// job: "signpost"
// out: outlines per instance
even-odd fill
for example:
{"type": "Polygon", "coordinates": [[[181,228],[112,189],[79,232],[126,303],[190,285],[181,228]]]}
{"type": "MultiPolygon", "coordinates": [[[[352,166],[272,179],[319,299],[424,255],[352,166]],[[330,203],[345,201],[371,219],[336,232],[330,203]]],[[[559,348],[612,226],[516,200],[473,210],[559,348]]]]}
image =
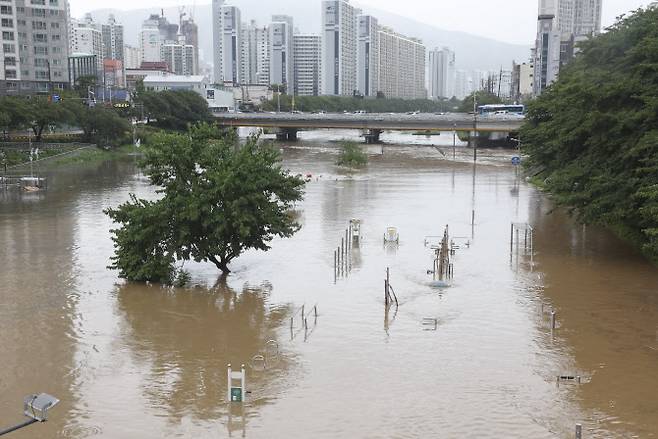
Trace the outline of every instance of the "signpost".
{"type": "Polygon", "coordinates": [[[521,164],[521,158],[517,156],[513,156],[515,157],[512,157],[511,161],[513,165],[517,166],[521,164]]]}
{"type": "Polygon", "coordinates": [[[243,364],[241,367],[241,371],[237,372],[233,372],[232,369],[231,364],[228,364],[228,371],[227,376],[228,380],[227,393],[228,402],[244,402],[246,395],[246,378],[245,367],[243,364]],[[234,385],[234,381],[239,380],[239,385],[234,385]]]}

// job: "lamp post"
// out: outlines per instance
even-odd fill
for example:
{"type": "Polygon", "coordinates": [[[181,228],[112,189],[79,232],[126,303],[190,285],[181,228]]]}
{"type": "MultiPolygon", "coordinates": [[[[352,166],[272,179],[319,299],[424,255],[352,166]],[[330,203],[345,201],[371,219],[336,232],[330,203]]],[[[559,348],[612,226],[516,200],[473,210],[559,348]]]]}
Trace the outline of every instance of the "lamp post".
{"type": "Polygon", "coordinates": [[[50,395],[44,393],[27,396],[24,400],[24,414],[26,418],[24,421],[14,426],[1,430],[0,431],[0,436],[13,432],[38,422],[46,422],[48,418],[48,410],[50,409],[59,403],[58,399],[50,395]]]}
{"type": "Polygon", "coordinates": [[[477,129],[477,92],[474,92],[473,95],[473,154],[473,158],[475,163],[477,160],[477,140],[478,136],[477,129]]]}

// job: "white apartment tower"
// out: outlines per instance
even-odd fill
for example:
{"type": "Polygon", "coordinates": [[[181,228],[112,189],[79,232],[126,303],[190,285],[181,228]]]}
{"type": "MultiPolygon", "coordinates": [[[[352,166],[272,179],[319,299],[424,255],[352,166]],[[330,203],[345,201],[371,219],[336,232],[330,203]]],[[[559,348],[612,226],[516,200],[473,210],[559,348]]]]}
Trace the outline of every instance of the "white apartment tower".
{"type": "Polygon", "coordinates": [[[90,14],[87,14],[84,20],[71,20],[70,24],[69,47],[70,54],[83,54],[96,56],[97,70],[100,74],[102,70],[104,50],[103,49],[103,39],[101,29],[94,23],[90,14]]]}
{"type": "Polygon", "coordinates": [[[432,99],[451,98],[455,95],[455,53],[445,46],[441,49],[437,48],[429,52],[429,94],[432,99]]]}
{"type": "Polygon", "coordinates": [[[195,46],[184,42],[184,38],[183,37],[179,43],[167,43],[162,45],[162,60],[168,64],[171,71],[178,75],[190,76],[198,74],[197,67],[198,63],[196,59],[196,51],[195,46]]]}
{"type": "Polygon", "coordinates": [[[242,47],[241,42],[242,36],[241,25],[242,27],[240,9],[234,6],[225,6],[221,7],[221,61],[220,82],[228,83],[237,85],[242,83],[241,73],[241,55],[242,47]]]}
{"type": "Polygon", "coordinates": [[[368,15],[362,15],[358,16],[357,35],[358,44],[357,51],[357,89],[362,96],[376,96],[379,89],[378,78],[379,80],[379,35],[378,22],[375,17],[368,15]]]}
{"type": "Polygon", "coordinates": [[[124,45],[124,65],[125,69],[139,69],[141,62],[141,54],[139,48],[127,45],[124,45]]]}
{"type": "Polygon", "coordinates": [[[352,95],[357,88],[356,69],[356,9],[346,0],[323,0],[322,5],[322,95],[352,95]]]}
{"type": "Polygon", "coordinates": [[[143,22],[141,30],[139,34],[139,42],[140,46],[141,62],[160,62],[162,59],[161,55],[162,43],[158,26],[158,19],[149,18],[143,22]]]}
{"type": "Polygon", "coordinates": [[[419,40],[401,35],[386,27],[380,27],[378,32],[379,46],[379,66],[378,89],[388,98],[415,99],[423,99],[427,97],[427,92],[425,88],[426,48],[419,40]]]}
{"type": "Polygon", "coordinates": [[[114,15],[110,15],[107,24],[102,24],[103,50],[103,58],[106,59],[124,61],[124,30],[123,26],[117,23],[114,15]]]}
{"type": "Polygon", "coordinates": [[[220,83],[223,81],[222,70],[222,38],[223,34],[222,25],[223,21],[222,14],[222,8],[224,4],[224,0],[212,0],[212,28],[213,36],[213,61],[214,83],[220,83]]]}
{"type": "Polygon", "coordinates": [[[293,41],[294,30],[293,25],[293,18],[285,15],[274,15],[270,27],[270,66],[269,71],[271,84],[276,84],[285,85],[289,94],[294,90],[294,64],[293,41]]]}
{"type": "Polygon", "coordinates": [[[561,34],[560,30],[555,27],[557,23],[554,15],[547,14],[538,16],[538,27],[537,38],[535,46],[534,73],[534,94],[539,95],[552,83],[557,79],[560,67],[560,54],[561,34]]]}
{"type": "Polygon", "coordinates": [[[321,39],[319,35],[307,34],[297,34],[293,36],[294,46],[294,89],[295,95],[302,96],[316,96],[320,94],[321,47],[321,39]]]}

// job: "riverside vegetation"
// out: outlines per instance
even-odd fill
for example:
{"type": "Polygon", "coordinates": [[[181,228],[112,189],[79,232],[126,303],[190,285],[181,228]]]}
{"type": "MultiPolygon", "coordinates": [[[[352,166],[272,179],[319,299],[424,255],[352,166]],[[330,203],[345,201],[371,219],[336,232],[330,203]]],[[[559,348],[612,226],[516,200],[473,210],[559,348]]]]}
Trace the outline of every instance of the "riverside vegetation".
{"type": "Polygon", "coordinates": [[[581,51],[574,61],[561,72],[559,80],[529,105],[526,123],[522,130],[523,150],[529,157],[528,166],[557,203],[571,209],[581,221],[607,226],[639,245],[648,256],[658,262],[658,7],[645,10],[641,9],[626,17],[622,17],[605,33],[581,44],[581,51]]]}

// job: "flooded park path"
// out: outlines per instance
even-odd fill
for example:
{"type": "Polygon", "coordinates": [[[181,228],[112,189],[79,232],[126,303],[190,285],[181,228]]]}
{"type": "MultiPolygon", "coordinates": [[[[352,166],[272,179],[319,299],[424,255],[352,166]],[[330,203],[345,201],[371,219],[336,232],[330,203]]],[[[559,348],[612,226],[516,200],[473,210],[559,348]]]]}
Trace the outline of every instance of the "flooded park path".
{"type": "Polygon", "coordinates": [[[337,147],[320,133],[309,134],[294,145],[282,146],[285,167],[311,177],[296,212],[303,229],[291,239],[274,241],[270,253],[250,252],[234,262],[232,275],[222,280],[213,265],[187,263],[193,285],[179,289],[127,284],[106,268],[113,251],[109,231],[112,226],[102,210],[126,201],[130,191],[147,198],[155,195],[130,158],[50,172],[47,192],[0,191],[0,427],[20,421],[24,395],[44,391],[61,398],[49,421],[13,434],[12,438],[160,438],[164,437],[335,438],[501,437],[573,438],[576,423],[582,424],[585,438],[657,438],[658,434],[658,270],[626,244],[600,228],[578,225],[521,177],[509,161],[514,152],[482,150],[475,166],[468,150],[459,147],[454,161],[450,145],[437,148],[403,145],[371,146],[369,166],[352,173],[335,166],[337,147]],[[432,236],[442,235],[446,224],[457,247],[452,260],[455,275],[447,288],[432,287],[432,236]],[[334,276],[334,253],[353,217],[362,220],[362,240],[349,251],[350,269],[334,276]],[[245,406],[226,405],[226,366],[246,364],[248,395],[245,406]],[[510,223],[529,224],[533,229],[533,251],[510,245],[510,223]],[[387,266],[400,305],[384,306],[384,282],[387,266]],[[398,228],[399,244],[385,244],[383,237],[388,226],[398,228]],[[304,304],[307,327],[299,319],[304,304]],[[555,311],[555,329],[551,328],[550,311],[555,311]]]}

